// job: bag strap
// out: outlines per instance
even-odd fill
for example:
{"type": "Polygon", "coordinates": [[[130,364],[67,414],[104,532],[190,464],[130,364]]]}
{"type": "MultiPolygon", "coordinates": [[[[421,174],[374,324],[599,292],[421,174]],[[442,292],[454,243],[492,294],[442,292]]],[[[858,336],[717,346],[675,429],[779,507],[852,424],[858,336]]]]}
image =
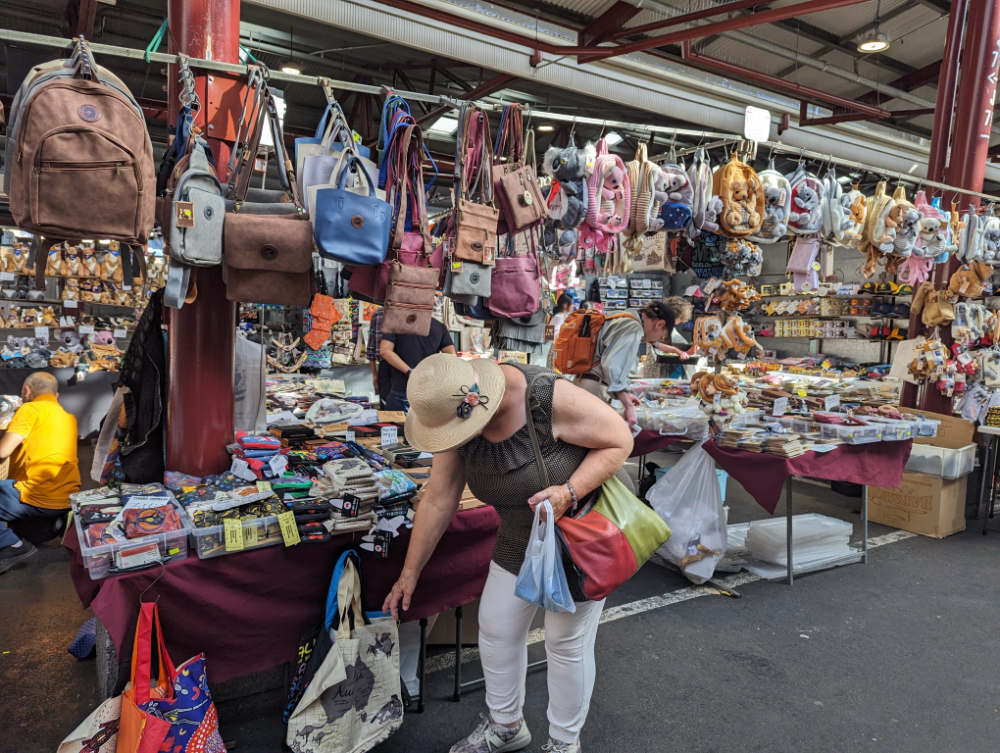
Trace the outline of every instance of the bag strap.
{"type": "Polygon", "coordinates": [[[227,168],[227,198],[234,197],[236,190],[236,183],[246,161],[249,149],[248,139],[257,128],[251,129],[249,121],[252,116],[260,116],[260,107],[261,89],[263,85],[263,73],[259,67],[251,67],[248,77],[247,87],[242,110],[237,126],[236,137],[227,168]]]}
{"type": "Polygon", "coordinates": [[[158,654],[158,671],[157,686],[163,698],[173,698],[172,679],[176,672],[167,652],[164,642],[158,614],[158,608],[156,602],[142,602],[133,645],[131,687],[134,702],[139,705],[150,701],[150,687],[152,664],[151,648],[153,639],[153,629],[155,626],[158,654]]]}
{"type": "Polygon", "coordinates": [[[551,486],[550,477],[542,454],[533,417],[531,411],[531,406],[530,402],[535,383],[541,378],[550,376],[544,372],[537,375],[528,382],[525,395],[526,423],[533,450],[535,454],[536,462],[539,472],[539,476],[542,483],[542,490],[551,486]]]}

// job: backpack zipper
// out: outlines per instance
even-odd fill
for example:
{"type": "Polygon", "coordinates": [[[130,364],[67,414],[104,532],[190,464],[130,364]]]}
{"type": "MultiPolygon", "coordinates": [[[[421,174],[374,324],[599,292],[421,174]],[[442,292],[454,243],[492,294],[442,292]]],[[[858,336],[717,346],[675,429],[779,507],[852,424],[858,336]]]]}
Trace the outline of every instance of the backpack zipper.
{"type": "Polygon", "coordinates": [[[134,153],[123,143],[109,133],[83,126],[70,125],[68,126],[61,126],[45,133],[39,141],[39,147],[35,153],[35,174],[39,175],[42,164],[55,164],[74,165],[68,169],[87,169],[91,166],[104,166],[117,165],[117,170],[116,174],[120,173],[120,167],[126,163],[122,161],[107,161],[88,163],[84,163],[79,168],[75,167],[78,163],[42,162],[41,157],[41,144],[51,136],[59,133],[77,131],[84,131],[96,133],[116,146],[122,151],[129,156],[139,193],[144,192],[142,173],[134,153]]]}

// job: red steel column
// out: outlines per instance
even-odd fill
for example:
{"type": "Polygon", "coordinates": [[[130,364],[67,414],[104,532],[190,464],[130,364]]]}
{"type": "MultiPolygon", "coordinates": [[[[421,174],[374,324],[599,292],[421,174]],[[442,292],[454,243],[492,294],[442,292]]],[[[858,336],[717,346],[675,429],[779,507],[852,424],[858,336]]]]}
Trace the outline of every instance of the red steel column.
{"type": "MultiPolygon", "coordinates": [[[[951,152],[945,174],[945,182],[960,188],[981,192],[983,187],[989,140],[993,123],[994,105],[1000,68],[1000,0],[975,0],[968,9],[961,75],[953,121],[951,152]]],[[[928,387],[924,392],[921,402],[921,409],[950,415],[954,399],[945,397],[938,390],[928,387]]],[[[943,287],[960,264],[953,258],[945,270],[940,267],[935,275],[936,287],[943,287]]],[[[945,195],[942,200],[946,207],[953,200],[964,208],[971,204],[978,207],[980,199],[967,196],[945,195]]],[[[950,337],[945,341],[950,345],[950,337]]]]}
{"type": "MultiPolygon", "coordinates": [[[[967,5],[967,0],[953,0],[950,10],[946,41],[939,75],[932,142],[928,162],[927,179],[943,183],[946,163],[953,127],[953,111],[955,107],[955,91],[957,83],[967,5]]],[[[915,407],[917,403],[918,385],[904,383],[901,396],[901,406],[915,407]]],[[[924,333],[924,328],[919,314],[912,312],[909,323],[908,336],[914,338],[924,333]]],[[[937,189],[928,189],[928,193],[935,194],[937,189]]],[[[947,211],[950,207],[942,207],[947,211]]]]}
{"type": "MultiPolygon", "coordinates": [[[[233,441],[234,409],[234,347],[237,316],[235,303],[227,301],[220,266],[198,270],[198,295],[195,301],[178,310],[168,309],[167,442],[166,469],[201,476],[223,471],[231,464],[225,446],[233,441]]],[[[169,52],[181,52],[192,57],[230,63],[239,63],[239,0],[168,0],[169,52]]],[[[221,173],[229,157],[229,145],[219,139],[207,138],[221,173]]],[[[171,110],[171,122],[175,122],[179,105],[176,94],[176,66],[171,66],[169,99],[171,110]]],[[[199,80],[198,91],[205,91],[204,82],[199,80]]],[[[210,120],[213,113],[205,111],[210,120]]]]}

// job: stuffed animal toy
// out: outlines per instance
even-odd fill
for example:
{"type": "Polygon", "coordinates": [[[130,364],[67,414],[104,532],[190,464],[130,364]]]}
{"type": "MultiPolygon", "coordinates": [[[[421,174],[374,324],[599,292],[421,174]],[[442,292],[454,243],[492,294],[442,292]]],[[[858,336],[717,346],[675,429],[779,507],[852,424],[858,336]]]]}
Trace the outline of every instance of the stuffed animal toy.
{"type": "Polygon", "coordinates": [[[16,274],[26,274],[26,263],[28,255],[27,249],[21,244],[16,244],[12,250],[12,263],[13,269],[7,271],[12,271],[16,274]]]}
{"type": "Polygon", "coordinates": [[[53,307],[46,307],[41,310],[42,326],[54,326],[56,323],[55,311],[53,307]]]}
{"type": "MultiPolygon", "coordinates": [[[[562,207],[561,216],[555,219],[545,220],[545,242],[547,246],[555,245],[566,246],[574,244],[577,237],[576,229],[585,220],[587,209],[586,180],[588,163],[592,164],[596,155],[594,148],[589,145],[583,148],[573,146],[563,147],[551,147],[546,151],[543,161],[543,172],[558,182],[562,207]]],[[[554,183],[544,191],[547,198],[556,185],[554,183]]],[[[115,281],[121,282],[120,270],[115,281]]]]}
{"type": "Polygon", "coordinates": [[[701,229],[711,233],[716,233],[720,230],[717,220],[724,208],[723,200],[718,196],[712,196],[705,210],[705,215],[701,229]]]}
{"type": "Polygon", "coordinates": [[[666,195],[666,199],[671,202],[684,202],[688,197],[691,192],[684,192],[682,189],[689,187],[689,180],[686,174],[678,170],[669,172],[661,171],[665,179],[663,183],[663,190],[666,195]]]}
{"type": "Polygon", "coordinates": [[[83,247],[80,252],[81,260],[82,274],[86,276],[95,278],[101,276],[101,266],[97,259],[93,248],[87,247],[83,247]]]}
{"type": "Polygon", "coordinates": [[[799,224],[804,225],[813,226],[816,222],[815,218],[818,214],[820,209],[820,199],[819,194],[812,186],[804,185],[798,190],[797,194],[793,200],[793,214],[794,218],[799,224]]]}
{"type": "Polygon", "coordinates": [[[610,223],[621,224],[623,218],[618,215],[615,210],[616,202],[620,202],[623,197],[623,188],[628,185],[626,181],[626,171],[616,163],[609,163],[604,170],[604,178],[601,188],[601,210],[598,215],[600,223],[605,224],[610,223]]]}
{"type": "Polygon", "coordinates": [[[108,331],[101,331],[96,333],[92,337],[92,342],[93,342],[99,345],[115,345],[115,340],[112,332],[108,331]]]}
{"type": "MultiPolygon", "coordinates": [[[[895,253],[903,257],[908,257],[913,252],[923,219],[923,214],[912,205],[902,207],[903,211],[898,214],[899,222],[893,244],[895,253]]],[[[897,207],[901,206],[897,202],[897,207]]]]}
{"type": "Polygon", "coordinates": [[[102,265],[102,270],[101,277],[106,280],[118,283],[122,283],[123,279],[123,272],[120,254],[120,247],[118,241],[112,241],[109,246],[109,250],[105,253],[102,265]]]}
{"type": "Polygon", "coordinates": [[[935,257],[942,253],[954,253],[959,248],[949,243],[949,225],[946,220],[935,217],[928,217],[921,220],[918,236],[918,243],[915,252],[918,256],[935,257]]]}
{"type": "Polygon", "coordinates": [[[953,296],[978,297],[983,294],[983,286],[992,276],[993,268],[986,264],[973,262],[966,266],[960,267],[954,274],[950,280],[948,290],[953,296]]]}
{"type": "Polygon", "coordinates": [[[45,276],[50,277],[59,277],[64,275],[63,269],[62,249],[61,244],[51,247],[48,253],[45,272],[45,276]]]}
{"type": "Polygon", "coordinates": [[[66,282],[63,288],[61,296],[62,300],[80,300],[79,280],[76,278],[67,278],[66,282]]]}
{"type": "Polygon", "coordinates": [[[581,248],[592,249],[604,253],[616,251],[618,235],[627,230],[631,209],[631,190],[624,164],[620,157],[609,152],[606,139],[600,139],[594,150],[594,169],[587,181],[587,208],[585,222],[580,228],[579,243],[581,248]]]}

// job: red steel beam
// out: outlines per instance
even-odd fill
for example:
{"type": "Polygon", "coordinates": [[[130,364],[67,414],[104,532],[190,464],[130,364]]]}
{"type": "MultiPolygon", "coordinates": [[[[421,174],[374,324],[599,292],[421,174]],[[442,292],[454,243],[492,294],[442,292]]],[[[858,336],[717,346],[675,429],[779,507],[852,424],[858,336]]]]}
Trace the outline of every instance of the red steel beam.
{"type": "Polygon", "coordinates": [[[73,21],[75,36],[83,36],[88,40],[92,38],[94,30],[98,5],[98,0],[76,0],[76,7],[71,11],[76,13],[73,21]]]}
{"type": "MultiPolygon", "coordinates": [[[[942,67],[943,59],[905,75],[889,83],[889,86],[909,92],[922,86],[933,83],[937,80],[942,67]]],[[[870,91],[856,98],[856,101],[866,104],[879,105],[894,98],[890,95],[875,91],[870,91]]]]}
{"type": "Polygon", "coordinates": [[[682,58],[686,61],[711,70],[720,71],[764,85],[768,88],[791,92],[806,99],[817,100],[831,105],[849,108],[876,118],[886,118],[893,114],[889,111],[856,102],[747,68],[695,52],[690,41],[684,41],[682,45],[682,58]]]}
{"type": "Polygon", "coordinates": [[[683,42],[692,39],[760,25],[867,2],[871,0],[809,0],[790,6],[734,18],[707,25],[694,27],[628,44],[610,47],[572,46],[552,44],[434,8],[421,5],[410,0],[377,0],[382,4],[447,24],[475,31],[494,38],[528,47],[539,52],[558,55],[584,55],[591,59],[604,59],[683,42]]]}
{"type": "MultiPolygon", "coordinates": [[[[477,87],[461,95],[458,99],[465,100],[474,100],[503,89],[520,78],[511,74],[500,74],[477,87]]],[[[418,125],[422,125],[427,122],[432,122],[453,108],[445,105],[426,114],[416,120],[418,125]]]]}
{"type": "MultiPolygon", "coordinates": [[[[835,115],[821,118],[809,119],[805,113],[805,101],[801,105],[799,126],[814,126],[848,122],[872,120],[882,118],[868,114],[844,112],[847,108],[836,108],[835,115]]],[[[933,107],[924,109],[904,110],[887,111],[892,118],[907,117],[916,117],[935,113],[933,107]]]]}
{"type": "MultiPolygon", "coordinates": [[[[977,0],[969,4],[968,11],[960,82],[958,86],[949,163],[946,169],[944,182],[958,188],[981,192],[983,188],[1000,66],[1000,0],[977,0]]],[[[951,415],[954,399],[929,386],[924,391],[921,402],[922,410],[951,415]]],[[[935,288],[942,289],[959,267],[959,260],[953,257],[948,264],[938,265],[934,275],[935,288]]],[[[978,197],[946,193],[943,198],[945,206],[952,202],[960,202],[963,208],[981,204],[978,197]]],[[[950,349],[952,342],[950,329],[946,328],[941,337],[943,344],[950,349]]]]}
{"type": "MultiPolygon", "coordinates": [[[[197,279],[198,293],[196,300],[180,309],[166,309],[168,328],[166,469],[204,477],[226,470],[231,463],[226,447],[234,438],[234,352],[237,320],[235,303],[228,301],[220,266],[200,268],[197,279]]],[[[230,63],[239,63],[239,42],[240,0],[168,0],[169,48],[171,53],[184,53],[192,57],[230,63]]],[[[231,145],[212,136],[209,130],[206,135],[217,165],[226,165],[231,145]]],[[[170,66],[168,103],[175,118],[178,107],[176,66],[170,66]]],[[[206,122],[211,123],[215,115],[213,102],[205,100],[206,122]]],[[[196,87],[205,92],[207,74],[196,71],[196,87]]]]}
{"type": "Polygon", "coordinates": [[[642,9],[622,0],[618,0],[599,17],[592,21],[579,35],[579,44],[596,46],[615,37],[621,30],[621,26],[640,12],[642,9]]]}
{"type": "Polygon", "coordinates": [[[734,0],[736,1],[721,5],[672,17],[668,19],[617,31],[612,38],[618,39],[639,34],[643,34],[706,18],[712,17],[734,11],[770,4],[771,0],[734,0]]]}

